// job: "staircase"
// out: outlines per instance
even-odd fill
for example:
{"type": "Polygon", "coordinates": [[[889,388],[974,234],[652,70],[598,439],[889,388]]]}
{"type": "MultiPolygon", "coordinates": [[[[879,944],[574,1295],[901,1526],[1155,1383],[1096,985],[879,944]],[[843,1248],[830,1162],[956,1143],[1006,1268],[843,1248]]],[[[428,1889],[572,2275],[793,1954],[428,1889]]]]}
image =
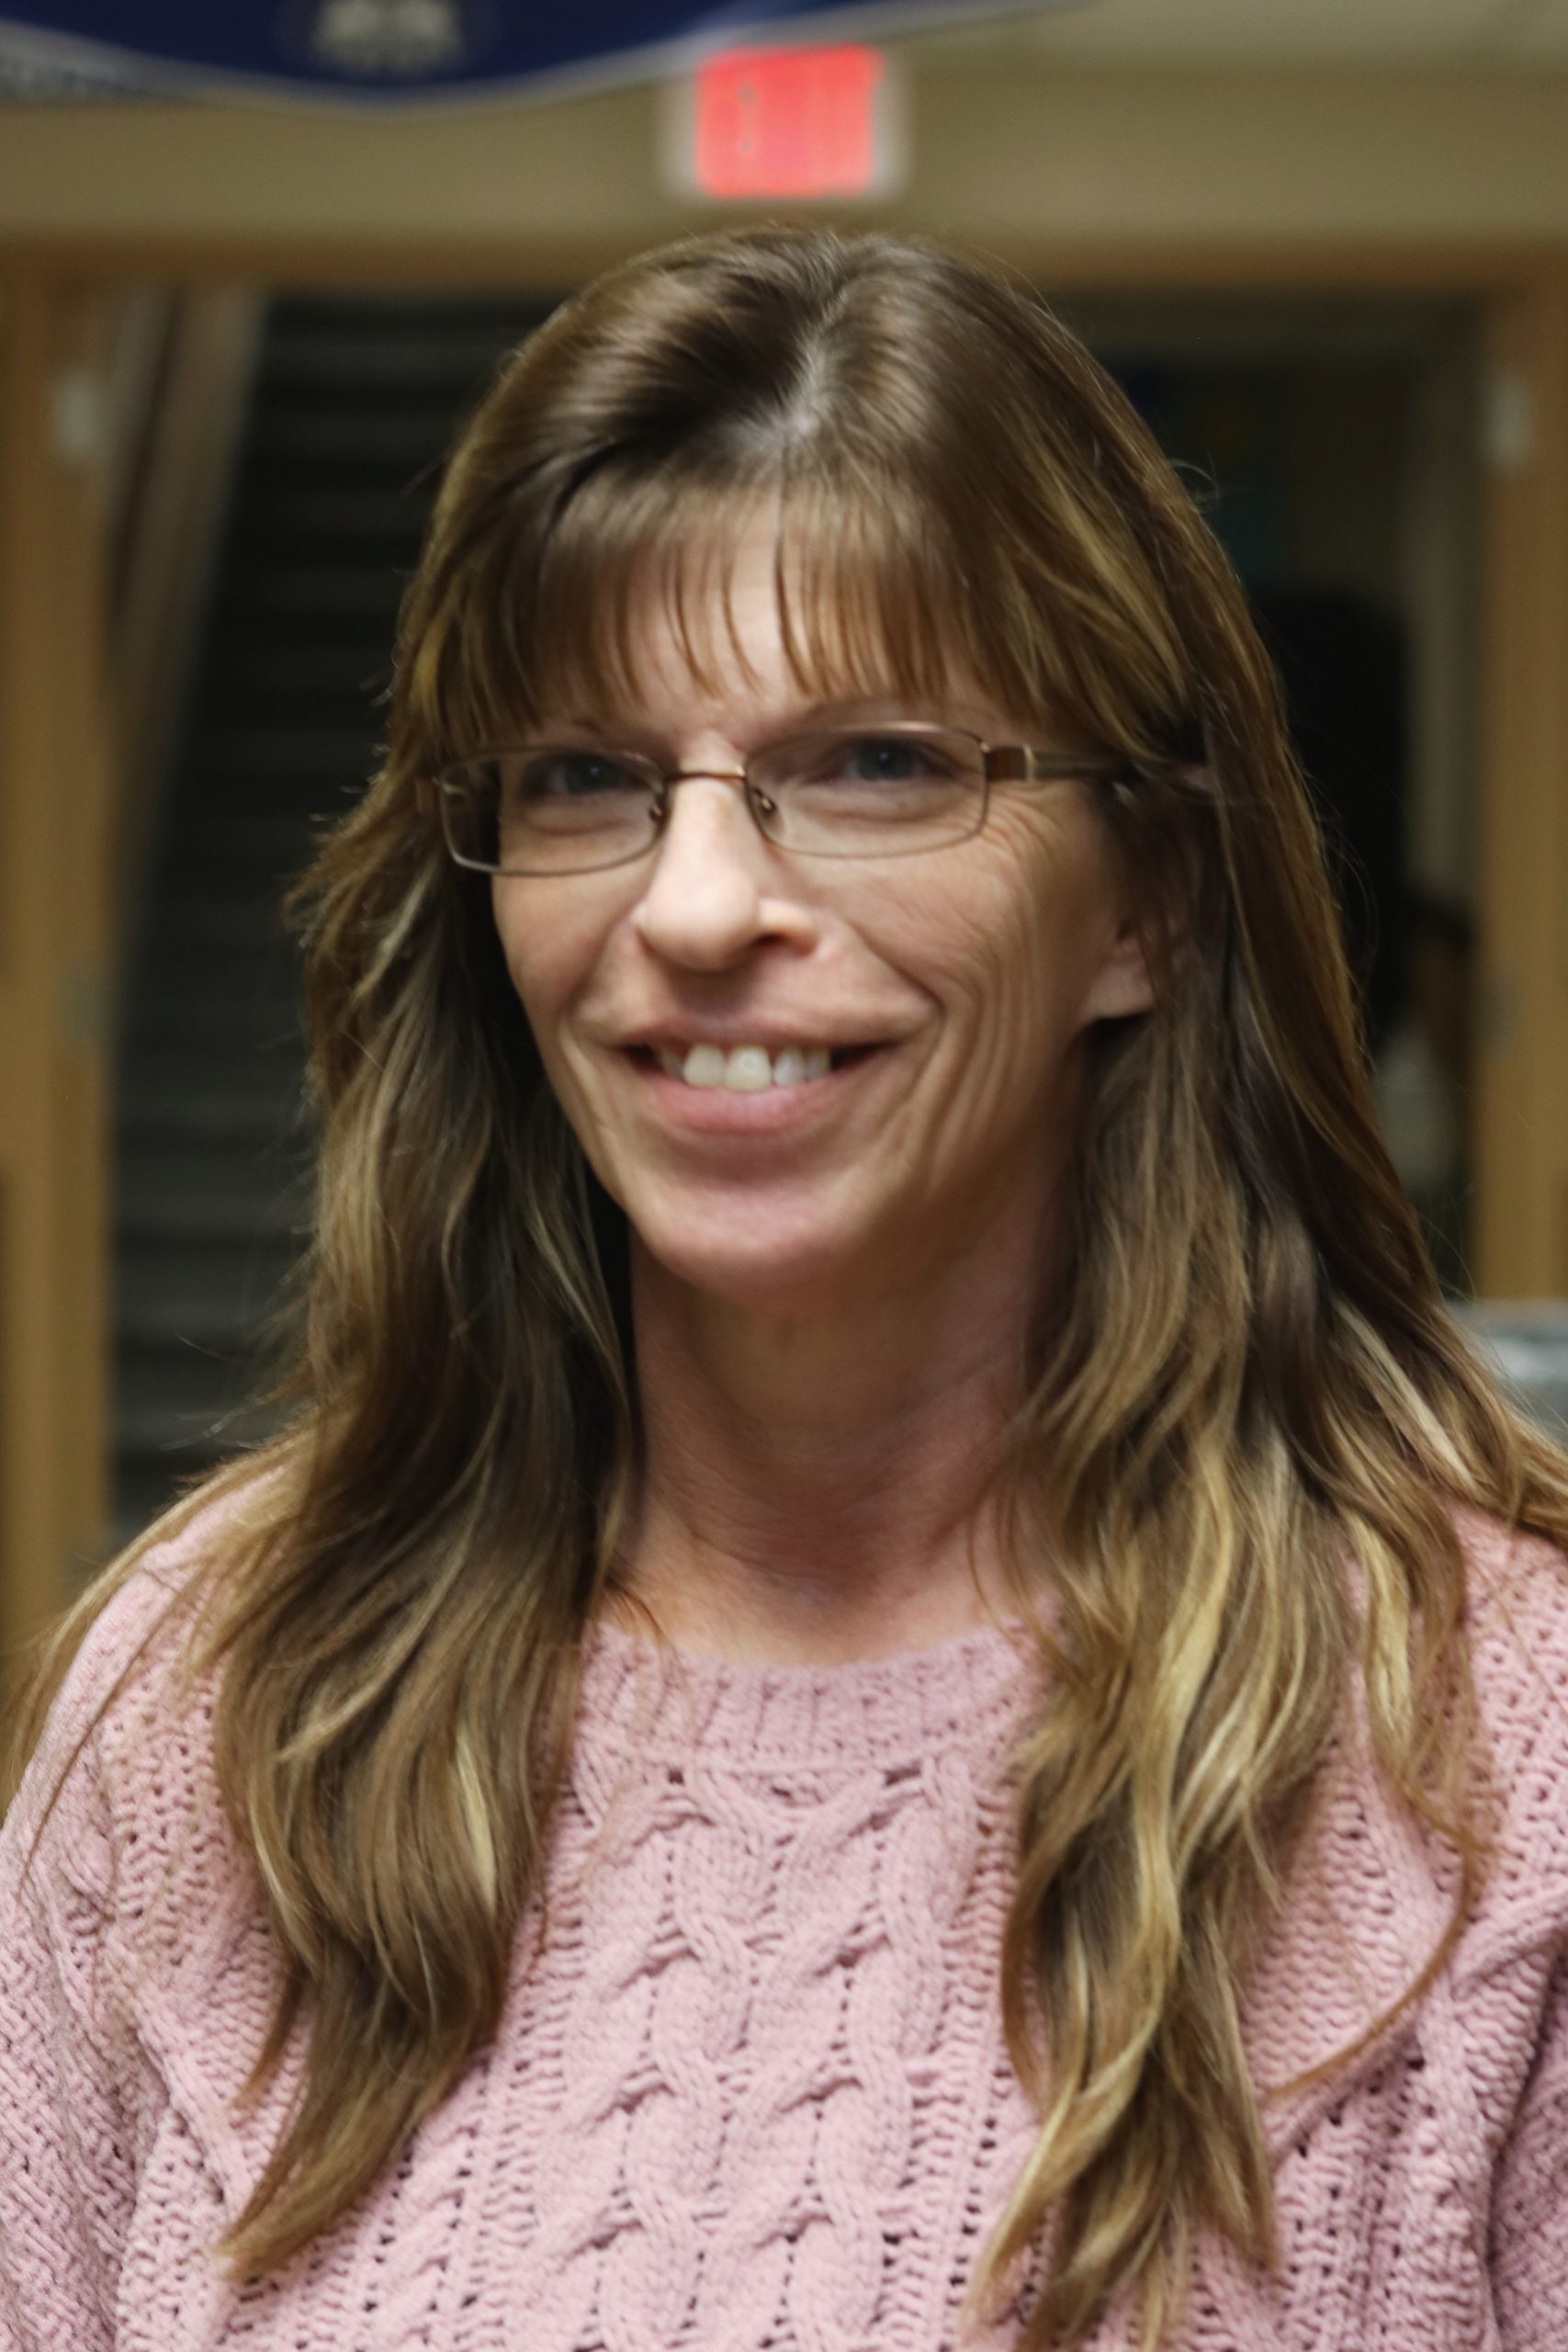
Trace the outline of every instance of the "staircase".
{"type": "Polygon", "coordinates": [[[265,1434],[269,1419],[249,1401],[267,1368],[266,1317],[279,1306],[309,1214],[308,1139],[299,1113],[303,1068],[297,955],[276,911],[284,884],[308,861],[316,827],[342,813],[373,772],[398,600],[413,565],[445,447],[503,352],[546,312],[545,303],[299,299],[276,301],[267,317],[197,674],[169,784],[130,968],[117,1069],[115,1537],[123,1544],[172,1498],[183,1479],[265,1434]]]}

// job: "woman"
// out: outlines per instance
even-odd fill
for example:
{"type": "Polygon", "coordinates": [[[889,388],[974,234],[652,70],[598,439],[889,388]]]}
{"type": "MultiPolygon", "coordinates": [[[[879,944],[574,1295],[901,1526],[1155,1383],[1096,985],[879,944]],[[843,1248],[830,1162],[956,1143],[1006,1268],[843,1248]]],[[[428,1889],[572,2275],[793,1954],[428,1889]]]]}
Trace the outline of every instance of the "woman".
{"type": "Polygon", "coordinates": [[[1559,2346],[1568,2339],[1568,1462],[1494,1394],[1454,1330],[1373,1124],[1330,899],[1269,668],[1215,544],[1115,388],[1035,303],[985,268],[898,240],[772,230],[682,244],[611,273],[557,314],[506,368],[457,447],[404,616],[386,766],[301,886],[322,1157],[298,1411],[282,1436],[171,1513],[67,1621],[33,1711],[43,1729],[7,1829],[0,2081],[14,2126],[0,2188],[6,2346],[749,2347],[1559,2346]]]}

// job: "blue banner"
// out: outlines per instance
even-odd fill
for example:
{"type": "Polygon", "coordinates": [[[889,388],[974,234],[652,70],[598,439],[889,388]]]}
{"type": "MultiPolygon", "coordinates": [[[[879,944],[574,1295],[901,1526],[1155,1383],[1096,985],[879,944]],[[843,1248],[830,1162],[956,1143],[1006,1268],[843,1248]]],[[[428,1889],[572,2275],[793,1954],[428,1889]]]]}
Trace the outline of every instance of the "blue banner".
{"type": "Polygon", "coordinates": [[[51,0],[51,5],[0,6],[0,68],[14,95],[270,91],[301,96],[404,98],[625,81],[678,70],[714,49],[749,40],[893,32],[1016,9],[1089,5],[1087,0],[874,0],[858,6],[838,0],[737,0],[706,8],[684,0],[51,0]]]}

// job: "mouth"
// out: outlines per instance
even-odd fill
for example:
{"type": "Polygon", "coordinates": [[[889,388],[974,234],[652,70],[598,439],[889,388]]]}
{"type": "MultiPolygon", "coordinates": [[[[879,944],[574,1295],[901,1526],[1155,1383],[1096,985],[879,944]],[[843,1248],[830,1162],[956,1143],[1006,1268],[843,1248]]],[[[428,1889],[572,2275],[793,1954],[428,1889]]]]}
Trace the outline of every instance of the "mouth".
{"type": "Polygon", "coordinates": [[[874,1043],[846,1046],[795,1044],[772,1048],[763,1044],[744,1042],[727,1047],[708,1043],[677,1046],[635,1046],[628,1049],[631,1058],[645,1069],[655,1070],[690,1090],[754,1094],[807,1086],[856,1064],[880,1049],[874,1043]]]}

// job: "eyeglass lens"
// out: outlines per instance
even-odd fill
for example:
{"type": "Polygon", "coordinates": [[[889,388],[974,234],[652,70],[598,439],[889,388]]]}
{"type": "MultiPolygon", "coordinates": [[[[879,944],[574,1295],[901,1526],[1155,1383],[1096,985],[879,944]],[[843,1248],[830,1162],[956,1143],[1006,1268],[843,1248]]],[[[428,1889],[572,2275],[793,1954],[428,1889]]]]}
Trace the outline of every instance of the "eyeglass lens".
{"type": "MultiPolygon", "coordinates": [[[[954,729],[891,728],[886,730],[822,729],[760,749],[746,763],[745,786],[753,816],[766,836],[792,852],[843,857],[897,854],[962,839],[977,829],[985,811],[985,751],[977,738],[954,729]]],[[[538,874],[582,871],[630,860],[649,846],[662,821],[671,785],[658,764],[634,754],[592,746],[537,743],[460,763],[437,779],[448,842],[458,861],[493,873],[538,874]]]]}

